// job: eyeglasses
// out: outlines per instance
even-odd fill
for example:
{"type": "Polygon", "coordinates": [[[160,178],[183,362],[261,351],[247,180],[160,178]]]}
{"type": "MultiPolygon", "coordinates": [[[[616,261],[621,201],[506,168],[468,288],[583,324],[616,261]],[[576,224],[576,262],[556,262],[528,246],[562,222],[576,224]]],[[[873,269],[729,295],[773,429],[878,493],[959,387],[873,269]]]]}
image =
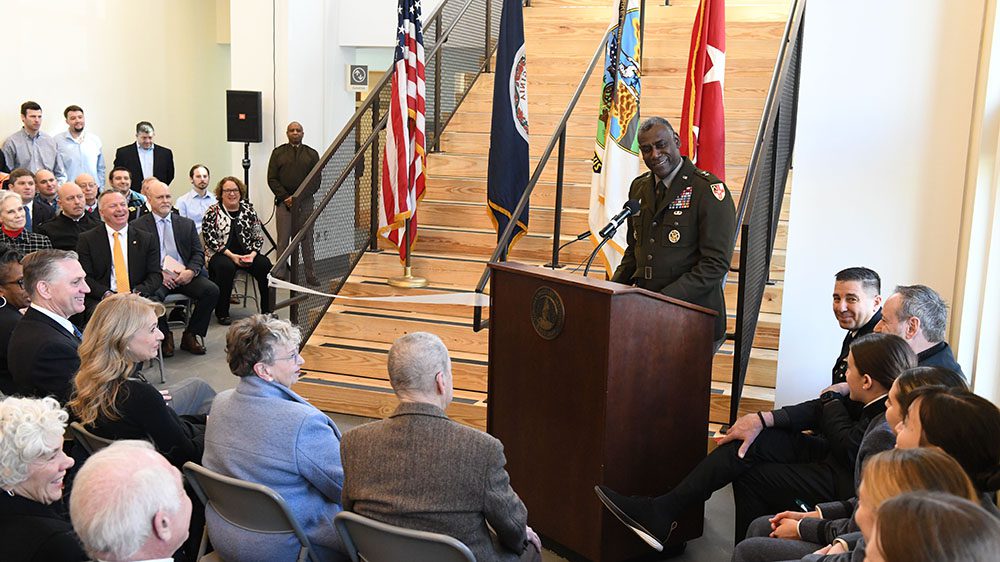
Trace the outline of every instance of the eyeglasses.
{"type": "Polygon", "coordinates": [[[224,189],[223,188],[222,193],[234,194],[240,194],[242,190],[236,189],[224,189]]]}
{"type": "Polygon", "coordinates": [[[279,361],[288,360],[295,360],[301,357],[301,356],[298,350],[295,350],[291,355],[284,357],[277,357],[275,358],[275,362],[279,361]]]}
{"type": "Polygon", "coordinates": [[[17,284],[20,288],[24,289],[24,281],[23,277],[15,280],[5,281],[1,283],[0,284],[5,285],[13,284],[17,284]]]}

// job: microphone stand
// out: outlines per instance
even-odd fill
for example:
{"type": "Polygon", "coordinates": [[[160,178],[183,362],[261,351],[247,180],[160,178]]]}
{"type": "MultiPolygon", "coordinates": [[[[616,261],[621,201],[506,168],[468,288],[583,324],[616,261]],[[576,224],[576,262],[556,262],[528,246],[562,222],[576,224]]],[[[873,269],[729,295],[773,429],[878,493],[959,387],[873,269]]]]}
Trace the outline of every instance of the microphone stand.
{"type": "Polygon", "coordinates": [[[583,275],[585,277],[587,277],[590,268],[594,260],[602,248],[614,235],[617,230],[617,226],[609,234],[604,237],[600,243],[590,255],[585,267],[583,275]]]}

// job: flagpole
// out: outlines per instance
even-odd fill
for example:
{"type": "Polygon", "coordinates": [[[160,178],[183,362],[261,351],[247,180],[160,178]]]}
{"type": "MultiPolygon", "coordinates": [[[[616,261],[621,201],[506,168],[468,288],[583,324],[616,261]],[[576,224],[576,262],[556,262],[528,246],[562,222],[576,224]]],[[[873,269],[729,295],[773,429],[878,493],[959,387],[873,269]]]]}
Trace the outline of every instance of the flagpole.
{"type": "Polygon", "coordinates": [[[411,219],[405,219],[405,247],[406,249],[403,276],[390,278],[386,282],[391,286],[401,288],[420,288],[428,286],[428,282],[425,278],[413,276],[411,266],[411,255],[413,236],[411,229],[411,219]]]}

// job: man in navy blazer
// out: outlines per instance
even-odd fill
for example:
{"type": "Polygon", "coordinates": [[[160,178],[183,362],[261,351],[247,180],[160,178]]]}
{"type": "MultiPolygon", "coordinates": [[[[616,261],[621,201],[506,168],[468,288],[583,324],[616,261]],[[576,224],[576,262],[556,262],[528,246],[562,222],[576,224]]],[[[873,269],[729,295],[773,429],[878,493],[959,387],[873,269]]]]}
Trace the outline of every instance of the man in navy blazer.
{"type": "Polygon", "coordinates": [[[150,122],[142,121],[136,125],[136,142],[117,149],[114,161],[114,166],[128,168],[133,184],[140,185],[146,177],[153,176],[169,185],[174,178],[174,165],[172,151],[168,148],[154,144],[155,131],[150,122]]]}
{"type": "MultiPolygon", "coordinates": [[[[219,297],[219,287],[208,279],[204,264],[204,251],[194,221],[182,216],[172,209],[172,196],[166,184],[157,180],[151,180],[147,187],[147,196],[152,213],[144,215],[133,221],[130,225],[153,236],[160,255],[163,283],[159,291],[162,299],[171,294],[182,294],[196,301],[194,309],[182,337],[180,347],[193,354],[201,355],[206,353],[205,345],[197,340],[205,338],[213,310],[219,297]],[[168,256],[185,267],[181,272],[171,271],[164,262],[168,256]]],[[[165,334],[164,353],[174,350],[173,335],[167,324],[166,315],[160,318],[160,329],[165,334]]]]}
{"type": "Polygon", "coordinates": [[[126,262],[128,291],[155,299],[162,282],[158,247],[152,236],[138,229],[129,228],[128,220],[129,212],[125,198],[119,191],[105,190],[99,197],[99,211],[104,224],[80,235],[77,248],[81,265],[86,273],[86,280],[91,290],[86,299],[86,310],[88,318],[97,303],[118,290],[117,278],[122,272],[114,270],[112,244],[116,234],[126,262]]]}
{"type": "Polygon", "coordinates": [[[81,363],[77,351],[81,336],[79,328],[70,322],[69,317],[84,311],[85,295],[90,292],[76,252],[48,249],[34,252],[23,259],[24,286],[31,298],[31,305],[12,332],[8,349],[17,351],[8,356],[8,365],[15,383],[23,395],[39,397],[52,396],[64,405],[69,398],[72,390],[72,380],[81,363]]]}

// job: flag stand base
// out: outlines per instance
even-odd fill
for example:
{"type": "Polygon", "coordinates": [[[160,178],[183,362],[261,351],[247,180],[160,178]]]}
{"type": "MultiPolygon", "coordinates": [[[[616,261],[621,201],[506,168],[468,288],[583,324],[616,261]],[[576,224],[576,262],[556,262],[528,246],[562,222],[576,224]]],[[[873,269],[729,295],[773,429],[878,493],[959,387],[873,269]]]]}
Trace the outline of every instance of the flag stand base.
{"type": "Polygon", "coordinates": [[[386,281],[390,286],[400,288],[420,288],[428,286],[428,281],[424,278],[412,276],[411,267],[407,266],[404,270],[404,276],[390,278],[386,281]]]}

